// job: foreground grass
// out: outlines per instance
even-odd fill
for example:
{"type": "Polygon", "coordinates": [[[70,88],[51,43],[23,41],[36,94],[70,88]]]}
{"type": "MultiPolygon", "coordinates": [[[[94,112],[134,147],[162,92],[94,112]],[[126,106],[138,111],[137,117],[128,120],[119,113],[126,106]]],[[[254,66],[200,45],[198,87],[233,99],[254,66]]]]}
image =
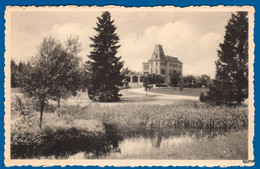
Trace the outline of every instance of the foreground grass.
{"type": "Polygon", "coordinates": [[[103,122],[110,123],[127,126],[160,127],[190,128],[211,129],[238,130],[242,128],[247,128],[248,122],[248,112],[247,107],[243,106],[237,107],[229,107],[223,106],[215,107],[211,106],[195,101],[181,101],[181,102],[169,105],[159,106],[161,105],[127,105],[105,106],[101,106],[97,103],[94,103],[88,106],[84,107],[76,106],[64,106],[62,113],[68,117],[78,119],[94,119],[99,120],[103,122]]]}
{"type": "Polygon", "coordinates": [[[154,93],[164,94],[177,95],[194,96],[195,96],[199,97],[201,93],[202,92],[204,92],[208,90],[205,88],[183,88],[183,90],[181,94],[178,87],[177,86],[174,91],[174,88],[175,87],[161,87],[159,88],[153,88],[150,90],[148,90],[149,92],[154,93]]]}

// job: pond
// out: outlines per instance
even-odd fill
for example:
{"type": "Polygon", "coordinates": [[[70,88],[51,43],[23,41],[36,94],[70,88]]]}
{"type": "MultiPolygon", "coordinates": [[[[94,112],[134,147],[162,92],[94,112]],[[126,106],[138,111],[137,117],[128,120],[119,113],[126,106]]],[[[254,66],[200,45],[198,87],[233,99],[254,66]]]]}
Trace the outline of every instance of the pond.
{"type": "Polygon", "coordinates": [[[12,158],[15,159],[242,159],[240,160],[247,159],[248,149],[247,142],[248,138],[246,129],[242,129],[238,131],[211,130],[188,128],[184,129],[170,128],[157,128],[118,126],[111,124],[105,124],[105,133],[87,133],[79,131],[75,129],[65,130],[49,131],[44,134],[42,144],[38,145],[33,144],[29,145],[12,145],[11,150],[12,158]]]}
{"type": "Polygon", "coordinates": [[[239,132],[233,132],[191,129],[185,129],[159,128],[132,128],[121,129],[120,133],[117,133],[118,138],[113,136],[113,147],[107,152],[102,153],[97,156],[92,152],[82,152],[69,156],[69,159],[89,159],[93,158],[102,159],[212,159],[210,158],[219,159],[247,159],[247,131],[239,132]],[[234,138],[238,143],[233,144],[234,138]],[[237,145],[245,143],[242,147],[237,145]]]}

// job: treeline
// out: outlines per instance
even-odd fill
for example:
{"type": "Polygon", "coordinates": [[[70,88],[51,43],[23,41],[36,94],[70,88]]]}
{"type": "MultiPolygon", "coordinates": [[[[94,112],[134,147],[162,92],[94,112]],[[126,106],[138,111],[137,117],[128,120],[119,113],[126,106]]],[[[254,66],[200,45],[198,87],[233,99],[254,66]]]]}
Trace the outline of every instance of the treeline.
{"type": "Polygon", "coordinates": [[[209,75],[204,74],[200,76],[195,76],[191,75],[181,76],[181,74],[176,71],[173,71],[173,72],[169,74],[170,80],[170,86],[174,87],[178,87],[193,88],[209,87],[210,86],[213,84],[212,80],[209,75]]]}
{"type": "Polygon", "coordinates": [[[22,74],[26,69],[30,69],[31,67],[30,63],[27,63],[27,64],[21,61],[17,64],[16,63],[12,58],[11,63],[11,88],[15,88],[19,87],[19,83],[17,81],[18,76],[19,78],[19,74],[22,74]]]}
{"type": "Polygon", "coordinates": [[[191,88],[195,88],[208,87],[214,84],[213,83],[213,82],[211,78],[210,77],[210,76],[204,74],[200,76],[199,76],[188,75],[181,77],[181,82],[182,80],[183,87],[191,88]]]}

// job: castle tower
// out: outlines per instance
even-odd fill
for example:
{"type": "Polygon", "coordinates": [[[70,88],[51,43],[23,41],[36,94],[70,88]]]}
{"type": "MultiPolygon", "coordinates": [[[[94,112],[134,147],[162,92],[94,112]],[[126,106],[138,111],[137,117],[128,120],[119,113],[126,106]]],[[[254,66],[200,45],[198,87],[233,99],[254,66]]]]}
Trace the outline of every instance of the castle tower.
{"type": "Polygon", "coordinates": [[[162,46],[162,45],[157,44],[154,49],[154,51],[150,60],[161,60],[166,59],[162,46]]]}

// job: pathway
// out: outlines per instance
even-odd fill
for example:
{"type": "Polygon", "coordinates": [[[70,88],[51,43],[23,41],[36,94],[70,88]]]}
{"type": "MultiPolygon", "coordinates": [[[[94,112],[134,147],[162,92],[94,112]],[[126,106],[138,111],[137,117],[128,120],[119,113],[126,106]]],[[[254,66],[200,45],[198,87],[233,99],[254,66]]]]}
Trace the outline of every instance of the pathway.
{"type": "MultiPolygon", "coordinates": [[[[197,100],[198,102],[199,98],[200,97],[193,96],[177,95],[164,94],[154,93],[149,92],[149,89],[147,93],[148,97],[150,95],[154,95],[158,98],[165,99],[182,100],[197,100]]],[[[128,89],[129,92],[144,94],[146,94],[146,92],[144,88],[136,88],[134,89],[128,89]]]]}
{"type": "MultiPolygon", "coordinates": [[[[151,104],[162,105],[171,104],[180,100],[193,100],[198,101],[199,97],[192,96],[174,95],[163,94],[153,93],[147,92],[147,97],[146,95],[146,91],[142,88],[131,88],[126,90],[122,90],[119,92],[123,95],[121,98],[119,102],[99,103],[93,103],[94,104],[98,104],[102,106],[111,106],[129,104],[134,104],[132,105],[141,104],[151,104]]],[[[85,106],[91,104],[92,104],[92,100],[89,100],[87,92],[82,93],[81,91],[76,97],[72,97],[67,100],[66,103],[72,105],[78,105],[85,106]]]]}

